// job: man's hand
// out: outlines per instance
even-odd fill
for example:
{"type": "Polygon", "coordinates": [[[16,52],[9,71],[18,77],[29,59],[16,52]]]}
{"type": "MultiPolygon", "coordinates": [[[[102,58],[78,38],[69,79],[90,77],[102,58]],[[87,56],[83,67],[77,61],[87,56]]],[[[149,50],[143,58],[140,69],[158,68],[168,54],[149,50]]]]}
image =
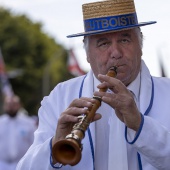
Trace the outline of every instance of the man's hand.
{"type": "Polygon", "coordinates": [[[132,129],[136,131],[139,129],[141,120],[141,116],[139,111],[134,100],[133,95],[120,80],[104,75],[99,74],[98,78],[102,83],[97,87],[100,88],[109,88],[114,93],[102,92],[95,92],[94,95],[99,96],[102,98],[102,101],[108,104],[114,109],[117,116],[122,122],[124,122],[127,127],[132,129]]]}
{"type": "MultiPolygon", "coordinates": [[[[71,132],[73,127],[75,123],[78,123],[78,116],[83,115],[81,114],[86,114],[88,110],[90,110],[92,107],[93,103],[95,103],[95,99],[91,98],[87,98],[83,97],[82,98],[73,100],[72,102],[66,110],[62,113],[61,114],[60,118],[59,118],[57,127],[55,136],[53,137],[52,146],[59,140],[63,139],[71,132]]],[[[95,121],[101,118],[101,115],[96,113],[94,117],[93,121],[95,121]]]]}

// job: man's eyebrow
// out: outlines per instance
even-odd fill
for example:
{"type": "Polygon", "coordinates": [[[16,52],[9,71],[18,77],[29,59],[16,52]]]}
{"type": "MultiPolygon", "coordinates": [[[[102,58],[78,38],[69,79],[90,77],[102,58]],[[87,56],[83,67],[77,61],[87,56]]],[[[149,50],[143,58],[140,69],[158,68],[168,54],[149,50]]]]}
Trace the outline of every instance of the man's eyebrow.
{"type": "Polygon", "coordinates": [[[97,43],[101,43],[100,42],[108,40],[107,38],[102,37],[98,39],[97,38],[97,43]]]}
{"type": "Polygon", "coordinates": [[[129,33],[122,33],[121,35],[122,37],[126,37],[131,38],[131,34],[129,33]]]}

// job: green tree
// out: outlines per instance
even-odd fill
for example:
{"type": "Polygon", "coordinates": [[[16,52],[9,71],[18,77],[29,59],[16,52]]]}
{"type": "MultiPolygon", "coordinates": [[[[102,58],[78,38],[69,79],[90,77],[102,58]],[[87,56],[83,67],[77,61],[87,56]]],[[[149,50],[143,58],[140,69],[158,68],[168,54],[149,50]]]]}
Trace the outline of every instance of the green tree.
{"type": "Polygon", "coordinates": [[[0,45],[6,66],[8,72],[9,71],[20,70],[22,74],[10,80],[15,93],[21,97],[23,104],[30,114],[36,114],[43,96],[44,94],[42,93],[44,85],[43,80],[48,77],[48,83],[46,80],[46,84],[48,84],[48,89],[46,89],[45,95],[49,94],[49,91],[53,89],[56,84],[72,77],[68,72],[66,68],[67,52],[64,47],[57,43],[56,43],[54,39],[42,31],[42,27],[41,23],[33,23],[27,16],[23,15],[15,15],[9,10],[0,7],[0,22],[1,20],[0,29],[0,45]]]}

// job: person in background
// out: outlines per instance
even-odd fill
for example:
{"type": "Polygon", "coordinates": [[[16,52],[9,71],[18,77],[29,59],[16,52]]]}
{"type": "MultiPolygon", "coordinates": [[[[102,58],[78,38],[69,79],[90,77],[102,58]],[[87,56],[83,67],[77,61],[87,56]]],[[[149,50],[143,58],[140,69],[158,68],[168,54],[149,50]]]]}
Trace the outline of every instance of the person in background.
{"type": "MultiPolygon", "coordinates": [[[[88,62],[90,63],[91,69],[85,76],[81,76],[58,84],[51,93],[42,100],[39,112],[39,125],[35,135],[35,141],[17,166],[17,170],[35,170],[39,169],[48,170],[58,169],[65,170],[170,170],[170,79],[157,77],[152,76],[142,57],[143,35],[140,27],[156,23],[155,21],[143,22],[138,22],[134,2],[133,0],[104,0],[98,2],[83,4],[83,10],[84,24],[85,32],[69,35],[69,38],[74,37],[83,36],[83,40],[88,62]],[[55,146],[64,139],[66,136],[79,144],[80,136],[75,133],[71,133],[74,124],[78,123],[81,115],[86,115],[93,108],[96,101],[93,97],[93,94],[98,100],[102,100],[102,104],[97,111],[88,129],[85,133],[85,138],[81,141],[84,148],[77,148],[76,154],[81,149],[82,156],[79,162],[73,166],[68,165],[67,161],[63,162],[59,159],[62,155],[65,160],[74,156],[67,153],[69,147],[61,148],[55,151],[55,146]],[[109,70],[114,67],[117,73],[116,77],[110,77],[106,75],[109,70]],[[106,92],[97,89],[108,89],[106,92]]],[[[74,126],[76,132],[82,132],[82,126],[74,126]]],[[[82,121],[86,126],[86,116],[82,121]]],[[[68,144],[70,139],[67,138],[68,144]]]]}
{"type": "Polygon", "coordinates": [[[32,143],[33,141],[34,136],[34,132],[36,129],[35,121],[27,115],[25,113],[21,112],[21,102],[19,97],[15,95],[11,97],[6,97],[4,100],[4,114],[0,116],[0,170],[15,170],[18,162],[23,156],[26,152],[32,143]]]}

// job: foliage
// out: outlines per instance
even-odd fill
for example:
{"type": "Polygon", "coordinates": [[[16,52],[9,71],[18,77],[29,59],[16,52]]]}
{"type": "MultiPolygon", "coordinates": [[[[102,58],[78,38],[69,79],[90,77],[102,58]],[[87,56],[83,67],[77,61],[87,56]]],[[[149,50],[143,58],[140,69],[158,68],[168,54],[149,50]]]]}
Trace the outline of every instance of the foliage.
{"type": "Polygon", "coordinates": [[[67,79],[71,77],[66,68],[67,54],[66,50],[61,45],[57,44],[53,38],[43,32],[41,23],[33,23],[27,16],[23,15],[15,15],[9,10],[0,7],[0,22],[1,20],[0,29],[0,45],[6,66],[6,70],[9,71],[19,70],[22,74],[10,79],[13,88],[15,93],[20,96],[24,106],[28,111],[31,115],[36,114],[43,96],[48,94],[51,89],[53,89],[56,84],[67,79]],[[44,94],[43,89],[44,86],[43,81],[48,74],[49,81],[45,83],[49,85],[44,94]]]}

